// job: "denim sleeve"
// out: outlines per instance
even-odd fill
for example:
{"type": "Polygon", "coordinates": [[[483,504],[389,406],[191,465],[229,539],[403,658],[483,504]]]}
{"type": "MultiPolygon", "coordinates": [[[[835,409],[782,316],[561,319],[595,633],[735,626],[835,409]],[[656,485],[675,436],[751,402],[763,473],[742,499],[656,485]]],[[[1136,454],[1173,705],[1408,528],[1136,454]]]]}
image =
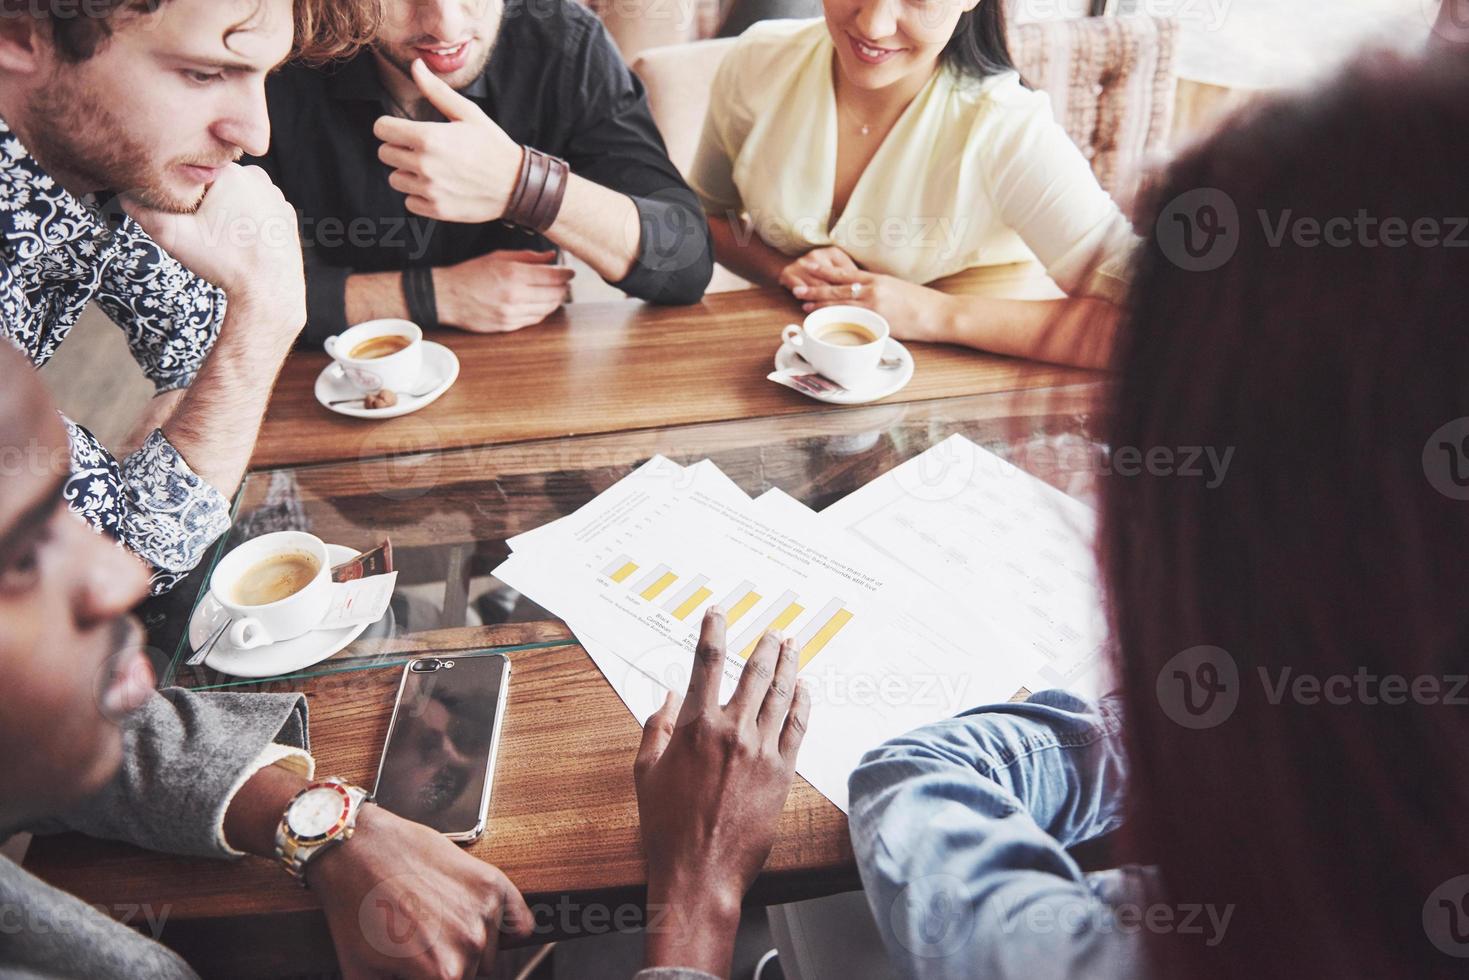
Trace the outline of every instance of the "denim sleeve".
{"type": "Polygon", "coordinates": [[[1118,928],[1112,909],[1150,888],[1149,874],[1137,868],[1086,876],[1064,848],[1112,831],[1122,824],[1126,772],[1116,702],[1108,697],[1099,706],[1062,691],[1045,691],[1024,702],[987,706],[915,731],[869,752],[850,778],[852,838],[869,902],[890,956],[905,976],[917,978],[1115,978],[1144,975],[1143,949],[1135,930],[1118,928]]]}

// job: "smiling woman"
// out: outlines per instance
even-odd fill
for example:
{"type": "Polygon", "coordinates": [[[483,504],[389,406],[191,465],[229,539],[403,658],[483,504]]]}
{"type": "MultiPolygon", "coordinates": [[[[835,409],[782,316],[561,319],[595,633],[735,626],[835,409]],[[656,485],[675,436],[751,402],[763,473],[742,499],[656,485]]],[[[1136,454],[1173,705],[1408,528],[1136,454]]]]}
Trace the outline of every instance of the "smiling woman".
{"type": "MultiPolygon", "coordinates": [[[[9,19],[27,14],[49,20],[57,49],[74,63],[89,60],[113,31],[113,17],[153,15],[167,5],[170,0],[90,0],[84,8],[75,0],[0,0],[0,16],[9,19]]],[[[372,39],[382,19],[383,0],[295,0],[296,31],[293,57],[316,64],[349,56],[372,39]]]]}

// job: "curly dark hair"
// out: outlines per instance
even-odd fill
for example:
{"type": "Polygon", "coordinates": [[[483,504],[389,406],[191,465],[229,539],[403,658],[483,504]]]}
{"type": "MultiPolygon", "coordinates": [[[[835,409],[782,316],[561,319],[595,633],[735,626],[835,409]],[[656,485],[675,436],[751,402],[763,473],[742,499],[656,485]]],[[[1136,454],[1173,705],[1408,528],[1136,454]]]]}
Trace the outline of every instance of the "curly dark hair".
{"type": "MultiPolygon", "coordinates": [[[[170,0],[0,0],[0,17],[11,18],[29,16],[49,23],[54,44],[64,59],[74,64],[92,58],[112,34],[116,16],[148,16],[161,9],[170,0]]],[[[382,18],[383,0],[295,0],[296,38],[293,58],[314,63],[320,63],[348,57],[373,39],[382,18]]]]}

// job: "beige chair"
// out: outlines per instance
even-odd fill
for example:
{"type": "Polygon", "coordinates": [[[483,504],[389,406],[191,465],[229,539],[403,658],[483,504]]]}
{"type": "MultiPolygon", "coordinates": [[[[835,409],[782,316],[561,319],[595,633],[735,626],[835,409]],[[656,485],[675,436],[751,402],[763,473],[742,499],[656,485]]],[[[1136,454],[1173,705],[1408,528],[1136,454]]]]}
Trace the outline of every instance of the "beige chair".
{"type": "Polygon", "coordinates": [[[646,50],[631,61],[632,70],[645,84],[652,113],[667,146],[671,160],[684,175],[689,173],[698,145],[715,75],[723,59],[736,43],[736,39],[717,39],[662,46],[646,50]]]}
{"type": "Polygon", "coordinates": [[[1009,41],[1014,61],[1029,85],[1049,94],[1056,117],[1089,161],[1100,182],[1127,210],[1140,178],[1151,160],[1163,156],[1171,129],[1178,78],[1178,22],[1170,19],[1131,17],[1095,17],[1012,26],[1009,41]]]}
{"type": "Polygon", "coordinates": [[[623,56],[630,63],[646,49],[679,44],[713,36],[718,27],[720,10],[719,0],[583,0],[602,20],[623,56]]]}

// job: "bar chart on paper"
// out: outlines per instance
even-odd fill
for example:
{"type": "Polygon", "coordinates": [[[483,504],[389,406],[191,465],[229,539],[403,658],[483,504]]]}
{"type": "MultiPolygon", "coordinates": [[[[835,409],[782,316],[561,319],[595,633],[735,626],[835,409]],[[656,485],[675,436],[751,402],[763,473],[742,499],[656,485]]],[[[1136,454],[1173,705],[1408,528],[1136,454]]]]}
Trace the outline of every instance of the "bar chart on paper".
{"type": "MultiPolygon", "coordinates": [[[[773,630],[796,636],[800,670],[825,649],[852,620],[853,615],[842,598],[833,598],[819,606],[808,602],[792,589],[764,589],[749,578],[722,592],[721,602],[730,636],[729,651],[743,660],[748,660],[762,636],[773,630]]],[[[716,594],[710,576],[703,574],[684,574],[666,562],[641,562],[621,553],[601,567],[601,573],[620,589],[685,625],[695,626],[716,594]]]]}
{"type": "MultiPolygon", "coordinates": [[[[798,670],[803,669],[853,620],[853,615],[842,598],[833,598],[813,613],[796,592],[786,591],[760,609],[758,614],[729,647],[742,659],[748,660],[762,635],[774,629],[790,635],[793,628],[798,654],[798,670]]],[[[755,595],[758,600],[758,593],[750,592],[745,596],[755,595]]]]}

